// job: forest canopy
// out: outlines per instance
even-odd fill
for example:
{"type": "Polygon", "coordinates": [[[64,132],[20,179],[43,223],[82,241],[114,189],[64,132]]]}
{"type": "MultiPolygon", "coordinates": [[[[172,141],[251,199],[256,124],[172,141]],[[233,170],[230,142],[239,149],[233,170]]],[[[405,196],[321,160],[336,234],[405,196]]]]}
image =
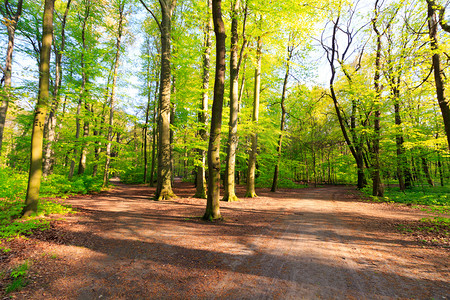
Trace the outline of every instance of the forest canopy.
{"type": "Polygon", "coordinates": [[[0,46],[2,50],[0,61],[2,76],[0,91],[0,171],[4,175],[29,174],[24,215],[36,213],[41,182],[80,183],[90,186],[107,186],[111,177],[119,177],[123,182],[156,185],[155,201],[176,197],[172,190],[174,179],[196,182],[196,197],[208,199],[206,219],[221,218],[217,200],[236,201],[235,185],[246,185],[248,198],[257,196],[255,187],[270,187],[274,193],[279,187],[300,188],[306,185],[353,184],[377,197],[383,197],[386,187],[395,186],[403,192],[415,186],[446,186],[450,177],[450,110],[449,105],[450,27],[449,0],[297,1],[213,0],[59,0],[31,1],[13,0],[0,4],[2,19],[0,46]]]}

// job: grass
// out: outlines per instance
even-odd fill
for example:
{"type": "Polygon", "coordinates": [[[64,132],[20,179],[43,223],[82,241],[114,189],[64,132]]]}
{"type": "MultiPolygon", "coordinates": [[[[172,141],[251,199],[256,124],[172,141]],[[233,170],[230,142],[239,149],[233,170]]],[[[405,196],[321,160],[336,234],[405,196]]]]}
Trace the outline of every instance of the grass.
{"type": "Polygon", "coordinates": [[[27,259],[25,262],[13,268],[9,276],[12,281],[11,283],[7,285],[5,291],[7,294],[12,292],[21,290],[24,287],[28,284],[27,275],[31,264],[27,259]]]}
{"type": "MultiPolygon", "coordinates": [[[[417,237],[420,237],[420,241],[425,244],[436,245],[440,245],[444,247],[448,246],[450,238],[450,218],[442,215],[450,214],[450,186],[441,187],[421,186],[415,186],[403,192],[397,187],[390,187],[385,189],[385,197],[381,198],[369,196],[372,201],[379,202],[398,203],[421,209],[429,213],[436,214],[442,214],[439,216],[423,218],[418,222],[410,222],[407,224],[401,224],[396,227],[401,232],[411,234],[417,237]]],[[[364,189],[365,195],[370,195],[371,189],[364,189]]]]}
{"type": "Polygon", "coordinates": [[[413,187],[403,192],[397,187],[390,187],[386,188],[384,197],[381,198],[370,196],[371,188],[366,188],[362,191],[374,201],[379,202],[400,203],[408,205],[426,206],[424,209],[431,212],[445,214],[450,212],[450,186],[439,187],[421,186],[417,187],[413,187]]]}

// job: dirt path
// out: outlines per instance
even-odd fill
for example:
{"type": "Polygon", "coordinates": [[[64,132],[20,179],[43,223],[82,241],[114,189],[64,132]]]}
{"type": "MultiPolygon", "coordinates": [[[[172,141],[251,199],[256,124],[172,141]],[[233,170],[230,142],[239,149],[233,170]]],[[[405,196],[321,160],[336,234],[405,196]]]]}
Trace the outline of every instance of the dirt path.
{"type": "MultiPolygon", "coordinates": [[[[154,190],[144,186],[119,186],[112,191],[94,196],[71,198],[67,202],[80,209],[80,213],[58,222],[54,229],[29,241],[35,247],[30,285],[13,296],[20,299],[287,299],[343,298],[350,299],[446,299],[450,293],[449,251],[421,246],[407,236],[397,233],[393,224],[404,220],[419,219],[425,215],[420,211],[388,205],[358,202],[353,189],[344,187],[330,187],[314,189],[282,190],[274,194],[264,190],[258,190],[260,197],[236,203],[221,203],[221,211],[226,220],[214,224],[206,223],[197,218],[204,213],[205,200],[189,198],[194,193],[191,185],[179,183],[176,192],[182,198],[169,202],[148,201],[154,190]]],[[[244,192],[239,190],[238,197],[244,192]]]]}

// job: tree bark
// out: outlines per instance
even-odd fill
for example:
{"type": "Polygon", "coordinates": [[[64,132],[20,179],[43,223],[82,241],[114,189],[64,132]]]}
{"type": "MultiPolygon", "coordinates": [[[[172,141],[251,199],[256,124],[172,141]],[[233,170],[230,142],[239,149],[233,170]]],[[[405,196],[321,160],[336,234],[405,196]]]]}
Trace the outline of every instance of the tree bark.
{"type": "Polygon", "coordinates": [[[381,122],[380,124],[381,113],[380,109],[382,97],[381,92],[380,78],[381,66],[381,59],[382,43],[381,38],[382,36],[377,27],[378,14],[379,14],[378,0],[375,3],[375,17],[372,21],[373,28],[375,32],[376,36],[376,52],[375,65],[374,84],[375,94],[374,109],[375,107],[374,116],[374,133],[372,151],[372,179],[373,185],[372,194],[373,196],[382,197],[384,196],[384,191],[383,186],[381,181],[380,170],[380,154],[381,122]]]}
{"type": "Polygon", "coordinates": [[[428,163],[426,158],[422,156],[421,158],[422,166],[423,171],[425,176],[427,180],[427,182],[430,186],[434,186],[434,183],[431,177],[430,171],[429,170],[428,163]]]}
{"type": "Polygon", "coordinates": [[[158,129],[159,133],[158,140],[158,165],[157,188],[154,200],[168,200],[176,196],[172,190],[171,150],[170,139],[171,86],[171,21],[172,15],[176,2],[175,0],[160,0],[162,19],[160,24],[161,36],[161,64],[159,106],[159,116],[158,129]]]}
{"type": "Polygon", "coordinates": [[[290,62],[292,57],[293,51],[293,46],[288,46],[287,51],[286,70],[283,85],[281,100],[280,104],[281,108],[280,134],[279,136],[277,148],[277,159],[274,171],[273,181],[272,183],[271,192],[276,192],[278,183],[279,168],[281,156],[282,146],[282,141],[285,124],[286,115],[285,102],[286,97],[288,80],[289,76],[290,68],[290,62]]]}
{"type": "Polygon", "coordinates": [[[156,157],[157,135],[157,118],[159,118],[159,108],[157,99],[159,99],[159,81],[156,81],[156,85],[154,99],[153,112],[152,125],[153,123],[152,130],[152,156],[150,172],[150,186],[153,187],[154,183],[155,166],[156,162],[156,157]]]}
{"type": "MultiPolygon", "coordinates": [[[[225,183],[224,185],[225,191],[223,200],[230,202],[238,201],[239,200],[235,194],[235,175],[236,155],[236,151],[238,143],[237,129],[238,125],[239,97],[239,75],[240,63],[243,57],[243,51],[246,46],[245,36],[241,51],[240,52],[240,56],[238,59],[238,44],[239,40],[238,27],[238,23],[240,0],[235,0],[232,9],[231,38],[230,61],[230,110],[229,131],[227,149],[226,167],[225,174],[225,183]]],[[[245,35],[246,22],[244,17],[243,31],[245,35]]]]}
{"type": "MultiPolygon", "coordinates": [[[[248,166],[247,186],[246,193],[245,197],[251,197],[249,198],[257,197],[255,190],[255,177],[256,169],[257,143],[257,132],[256,127],[251,135],[251,150],[249,155],[248,166]]],[[[254,126],[257,126],[259,117],[260,88],[261,84],[261,61],[262,41],[261,37],[258,37],[257,42],[257,49],[256,53],[257,65],[255,71],[254,99],[252,120],[254,126]]]]}
{"type": "MultiPolygon", "coordinates": [[[[207,0],[208,8],[208,20],[206,23],[204,34],[204,43],[202,85],[202,97],[200,105],[200,109],[198,115],[198,121],[201,127],[200,126],[199,134],[202,140],[206,142],[208,138],[206,128],[206,122],[208,106],[208,94],[210,75],[210,58],[212,43],[211,35],[212,27],[212,21],[210,16],[212,8],[212,4],[211,0],[207,0]]],[[[203,199],[207,198],[206,179],[206,173],[205,169],[206,161],[206,151],[202,149],[197,149],[201,160],[197,168],[196,177],[196,192],[194,197],[203,199]]]]}
{"type": "Polygon", "coordinates": [[[150,113],[151,95],[151,88],[150,65],[150,41],[148,37],[147,38],[147,68],[146,72],[147,88],[147,103],[145,117],[145,123],[143,131],[143,145],[144,167],[144,172],[143,179],[144,183],[147,183],[148,171],[148,148],[147,144],[148,142],[148,137],[149,117],[150,113]]]}
{"type": "Polygon", "coordinates": [[[19,0],[17,3],[17,7],[16,11],[14,15],[10,12],[9,5],[7,1],[5,1],[5,7],[1,9],[4,21],[2,22],[6,25],[8,36],[8,41],[7,52],[5,62],[5,67],[3,71],[3,93],[1,94],[0,117],[0,155],[2,152],[3,136],[7,113],[11,96],[11,86],[12,68],[13,54],[15,39],[15,33],[19,19],[22,13],[23,0],[19,0]]]}
{"type": "Polygon", "coordinates": [[[103,177],[103,186],[108,185],[109,181],[109,172],[111,160],[111,148],[113,136],[114,116],[115,95],[115,91],[117,82],[117,78],[118,68],[120,63],[120,59],[121,43],[123,33],[124,11],[124,2],[121,2],[118,7],[119,19],[117,35],[116,42],[116,48],[114,69],[113,72],[111,92],[109,104],[110,109],[109,116],[109,121],[107,142],[106,149],[106,159],[104,172],[103,177]]]}
{"type": "Polygon", "coordinates": [[[38,101],[36,106],[33,124],[31,147],[31,154],[29,175],[27,192],[24,209],[22,211],[22,216],[29,216],[37,212],[39,197],[39,192],[42,174],[42,161],[43,139],[43,134],[45,119],[50,97],[49,91],[50,71],[50,59],[53,34],[53,22],[54,0],[45,0],[44,8],[43,21],[42,48],[41,46],[39,69],[39,90],[38,101]]]}
{"type": "MultiPolygon", "coordinates": [[[[88,94],[88,90],[87,85],[88,85],[89,77],[86,64],[86,55],[89,51],[86,40],[86,32],[87,22],[90,16],[91,1],[86,2],[85,13],[83,21],[81,39],[82,37],[82,50],[81,59],[82,83],[80,97],[77,110],[77,115],[79,116],[79,112],[81,108],[82,101],[84,100],[85,113],[84,117],[83,128],[83,134],[84,140],[81,144],[80,156],[78,168],[78,175],[82,175],[84,172],[86,167],[87,147],[85,139],[89,134],[89,126],[90,104],[87,98],[88,94]]],[[[79,118],[78,116],[77,133],[77,142],[79,137],[81,127],[79,118]]]]}
{"type": "Polygon", "coordinates": [[[212,109],[211,127],[210,132],[208,152],[208,181],[207,204],[205,213],[203,219],[208,220],[212,220],[221,218],[219,203],[220,197],[220,142],[224,92],[226,62],[225,58],[226,52],[226,36],[224,23],[222,19],[221,0],[213,0],[212,5],[214,28],[216,39],[216,67],[214,91],[214,97],[212,109]]]}
{"type": "Polygon", "coordinates": [[[52,173],[53,169],[54,161],[54,156],[53,145],[56,139],[56,130],[57,122],[56,113],[58,109],[60,102],[60,89],[62,82],[62,59],[65,48],[65,28],[70,7],[71,1],[72,0],[68,0],[62,22],[61,27],[61,39],[60,50],[54,44],[55,60],[55,83],[53,89],[53,102],[51,108],[49,112],[49,116],[46,124],[47,138],[47,142],[45,146],[44,153],[43,176],[47,176],[52,173]]]}
{"type": "Polygon", "coordinates": [[[447,137],[448,147],[450,150],[450,107],[449,103],[446,99],[445,94],[445,76],[441,64],[439,52],[438,37],[437,29],[438,25],[436,13],[435,9],[433,6],[433,1],[427,0],[428,8],[428,19],[429,35],[431,42],[431,49],[433,53],[432,58],[432,64],[434,71],[435,85],[437,98],[438,102],[441,112],[443,118],[445,131],[447,137]]]}

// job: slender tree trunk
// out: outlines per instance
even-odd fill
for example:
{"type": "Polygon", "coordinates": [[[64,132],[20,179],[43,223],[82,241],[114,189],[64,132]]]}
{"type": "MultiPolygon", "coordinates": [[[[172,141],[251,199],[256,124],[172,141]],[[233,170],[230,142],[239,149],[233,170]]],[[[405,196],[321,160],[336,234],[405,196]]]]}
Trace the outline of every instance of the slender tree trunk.
{"type": "Polygon", "coordinates": [[[439,54],[438,35],[437,31],[438,25],[436,12],[433,6],[433,1],[427,0],[428,8],[428,18],[429,34],[431,42],[431,49],[433,53],[432,58],[432,63],[434,71],[435,84],[438,103],[440,108],[444,123],[445,130],[449,149],[450,149],[450,105],[445,96],[445,85],[446,87],[444,71],[442,68],[439,54]]]}
{"type": "Polygon", "coordinates": [[[281,158],[282,145],[282,141],[285,124],[286,115],[285,102],[288,81],[290,69],[290,63],[292,56],[293,50],[293,46],[288,46],[287,53],[286,69],[283,86],[281,101],[280,103],[281,109],[280,133],[278,141],[277,150],[277,159],[275,167],[272,185],[271,192],[276,192],[277,188],[278,180],[279,167],[281,158]]]}
{"type": "MultiPolygon", "coordinates": [[[[203,69],[202,81],[202,97],[198,117],[198,121],[200,124],[199,134],[202,140],[206,142],[208,138],[206,128],[206,122],[208,106],[208,94],[210,75],[210,58],[212,43],[211,35],[212,27],[212,21],[210,16],[212,8],[212,4],[211,0],[207,0],[208,8],[208,20],[206,23],[204,35],[203,69]]],[[[206,185],[206,173],[205,169],[206,161],[206,151],[202,149],[197,149],[201,160],[197,168],[196,175],[196,189],[195,198],[207,198],[206,185]]]]}
{"type": "MultiPolygon", "coordinates": [[[[231,39],[230,62],[230,109],[229,132],[227,148],[226,168],[224,181],[225,181],[224,187],[225,191],[223,200],[230,202],[238,201],[239,200],[235,194],[235,176],[236,154],[236,150],[238,142],[237,130],[238,124],[239,98],[239,71],[243,56],[244,50],[246,43],[245,37],[240,53],[240,57],[238,59],[238,44],[239,40],[238,27],[238,19],[240,0],[235,0],[232,8],[231,39]]],[[[244,18],[243,30],[245,35],[246,18],[244,18]]]]}
{"type": "MultiPolygon", "coordinates": [[[[81,39],[82,37],[82,53],[81,57],[82,83],[79,103],[78,105],[77,114],[79,117],[78,109],[81,109],[81,104],[84,99],[85,106],[85,112],[83,128],[83,137],[86,138],[89,134],[89,126],[90,104],[87,98],[88,94],[88,90],[87,86],[88,82],[88,75],[85,56],[89,50],[87,46],[86,39],[86,30],[88,18],[90,17],[90,2],[86,2],[85,15],[83,21],[81,39]]],[[[82,175],[84,173],[86,166],[86,162],[87,150],[86,141],[83,141],[81,146],[79,163],[78,168],[78,175],[82,175]]],[[[79,141],[80,127],[81,125],[79,124],[80,120],[78,118],[77,131],[77,141],[79,141]]]]}
{"type": "Polygon", "coordinates": [[[374,117],[374,134],[372,150],[373,167],[372,174],[373,187],[372,194],[373,196],[382,197],[384,196],[384,191],[383,186],[381,181],[380,170],[380,154],[381,122],[380,124],[381,113],[380,109],[381,105],[381,85],[380,87],[381,57],[382,45],[381,38],[382,36],[377,27],[378,14],[379,14],[378,0],[375,3],[375,18],[372,20],[373,28],[376,34],[376,48],[375,71],[374,79],[375,99],[374,104],[375,108],[374,117]]]}
{"type": "Polygon", "coordinates": [[[159,133],[158,140],[158,166],[157,187],[155,196],[155,200],[168,200],[176,196],[172,190],[171,150],[170,139],[170,125],[171,97],[171,20],[173,11],[175,7],[176,1],[172,0],[160,0],[162,19],[160,26],[161,32],[161,71],[159,103],[159,116],[158,129],[159,133]]]}
{"type": "Polygon", "coordinates": [[[111,92],[109,104],[110,109],[109,118],[108,135],[107,139],[106,152],[106,159],[104,172],[103,177],[103,186],[106,186],[109,182],[109,175],[111,159],[111,148],[113,136],[114,114],[115,96],[115,92],[117,81],[117,77],[118,69],[120,62],[121,41],[123,32],[124,12],[124,2],[119,4],[118,13],[119,11],[119,21],[117,34],[116,45],[115,63],[113,72],[111,92]]]}
{"type": "Polygon", "coordinates": [[[425,157],[421,157],[422,167],[424,173],[428,183],[430,186],[434,186],[433,180],[432,180],[428,165],[427,161],[425,157]]]}
{"type": "Polygon", "coordinates": [[[148,156],[147,152],[148,148],[147,144],[148,140],[149,115],[150,114],[151,92],[151,88],[150,65],[150,41],[151,40],[147,39],[147,72],[146,76],[147,84],[147,102],[145,118],[145,123],[143,131],[143,145],[144,167],[144,172],[143,179],[144,183],[147,183],[148,163],[148,156]]]}
{"type": "Polygon", "coordinates": [[[439,173],[440,183],[440,184],[443,188],[444,184],[445,186],[444,181],[444,175],[443,168],[441,160],[441,157],[438,153],[438,158],[437,165],[439,173]]]}
{"type": "MultiPolygon", "coordinates": [[[[245,197],[251,197],[249,198],[257,197],[255,190],[255,177],[256,169],[257,143],[257,133],[256,127],[251,135],[251,151],[249,155],[248,165],[247,188],[245,197]]],[[[261,37],[258,37],[257,42],[257,65],[255,71],[254,101],[253,108],[253,115],[252,119],[254,126],[257,126],[259,117],[260,88],[261,84],[261,60],[262,42],[261,37]]]]}
{"type": "MultiPolygon", "coordinates": [[[[11,86],[12,68],[13,54],[15,38],[15,33],[19,19],[22,13],[23,0],[19,0],[17,3],[17,9],[14,15],[10,14],[9,8],[5,8],[4,21],[3,23],[7,26],[8,40],[7,52],[5,62],[5,66],[3,74],[3,93],[1,93],[0,118],[0,154],[2,153],[3,137],[6,120],[7,113],[11,96],[11,86]]],[[[5,1],[5,5],[9,6],[8,1],[5,1]]]]}
{"type": "Polygon", "coordinates": [[[65,28],[71,2],[71,0],[68,0],[62,22],[61,27],[61,44],[59,50],[54,44],[55,60],[55,83],[53,89],[53,102],[49,114],[46,131],[47,131],[47,142],[45,146],[44,153],[43,175],[47,176],[52,173],[54,162],[54,156],[53,145],[56,140],[56,130],[57,122],[56,113],[58,109],[60,102],[60,89],[62,82],[62,58],[65,48],[65,28]]]}
{"type": "Polygon", "coordinates": [[[156,121],[159,116],[158,112],[159,110],[158,103],[157,99],[159,98],[158,89],[159,91],[159,81],[156,81],[155,95],[154,98],[153,112],[152,125],[153,123],[152,130],[152,156],[150,172],[150,186],[153,187],[154,183],[155,166],[156,162],[156,157],[157,135],[157,123],[156,121]]]}
{"type": "MultiPolygon", "coordinates": [[[[111,72],[110,72],[107,80],[106,89],[104,95],[104,101],[102,107],[101,119],[99,127],[95,132],[94,130],[94,136],[103,136],[103,132],[106,118],[106,108],[109,95],[109,87],[112,79],[111,76],[111,72]]],[[[98,168],[100,155],[102,151],[102,142],[99,140],[97,140],[94,147],[94,160],[95,160],[93,168],[93,177],[96,177],[98,173],[98,168]]]]}
{"type": "Polygon", "coordinates": [[[33,124],[31,147],[31,153],[29,177],[25,206],[22,212],[22,216],[28,216],[37,212],[39,197],[39,192],[42,174],[42,161],[43,139],[43,135],[45,119],[50,97],[49,90],[50,68],[50,57],[53,35],[53,22],[54,0],[46,0],[44,6],[42,43],[40,56],[39,73],[39,90],[38,101],[36,106],[33,124]]]}
{"type": "Polygon", "coordinates": [[[222,19],[221,0],[213,0],[212,5],[214,28],[216,39],[216,67],[214,91],[214,97],[212,109],[211,127],[210,132],[208,152],[208,179],[207,204],[205,213],[203,219],[208,220],[212,220],[221,218],[219,203],[220,199],[220,147],[221,129],[223,105],[225,77],[226,63],[225,54],[226,56],[226,36],[224,23],[222,19]]]}

